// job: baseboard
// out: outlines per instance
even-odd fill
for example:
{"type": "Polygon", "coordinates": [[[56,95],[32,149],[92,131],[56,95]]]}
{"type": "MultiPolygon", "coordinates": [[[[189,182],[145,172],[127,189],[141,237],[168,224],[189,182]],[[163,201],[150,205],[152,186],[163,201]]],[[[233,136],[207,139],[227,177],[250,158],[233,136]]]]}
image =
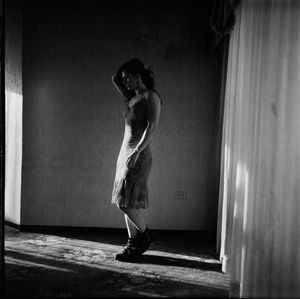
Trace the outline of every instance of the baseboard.
{"type": "MultiPolygon", "coordinates": [[[[9,221],[5,221],[5,225],[19,230],[22,232],[50,233],[81,233],[79,232],[86,233],[103,233],[108,232],[106,233],[112,232],[119,233],[117,232],[123,233],[127,228],[121,228],[99,227],[92,227],[70,226],[61,226],[39,225],[18,225],[13,223],[9,221]]],[[[195,235],[203,235],[209,236],[209,232],[200,230],[180,230],[150,229],[158,233],[170,235],[184,235],[188,237],[195,235]]]]}
{"type": "Polygon", "coordinates": [[[5,219],[4,224],[4,225],[14,228],[20,230],[20,225],[18,224],[12,223],[14,222],[6,221],[5,219]]]}
{"type": "Polygon", "coordinates": [[[127,229],[123,228],[114,228],[92,227],[70,226],[61,226],[41,225],[20,225],[18,229],[22,232],[26,232],[47,233],[98,233],[113,232],[117,233],[118,232],[123,232],[127,229]]]}

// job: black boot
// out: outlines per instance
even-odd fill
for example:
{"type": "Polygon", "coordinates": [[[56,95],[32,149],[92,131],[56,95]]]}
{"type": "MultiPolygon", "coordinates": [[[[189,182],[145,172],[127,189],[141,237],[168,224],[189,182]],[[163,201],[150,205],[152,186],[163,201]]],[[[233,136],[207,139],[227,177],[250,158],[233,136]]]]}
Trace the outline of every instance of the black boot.
{"type": "Polygon", "coordinates": [[[138,241],[138,246],[137,251],[141,254],[142,254],[147,250],[148,250],[150,246],[153,241],[153,238],[148,228],[146,226],[146,230],[142,233],[139,233],[137,237],[138,241]]]}
{"type": "Polygon", "coordinates": [[[125,247],[121,253],[116,254],[115,259],[122,261],[129,260],[134,258],[140,255],[139,250],[138,241],[137,237],[133,238],[130,238],[129,236],[127,243],[125,247]]]}

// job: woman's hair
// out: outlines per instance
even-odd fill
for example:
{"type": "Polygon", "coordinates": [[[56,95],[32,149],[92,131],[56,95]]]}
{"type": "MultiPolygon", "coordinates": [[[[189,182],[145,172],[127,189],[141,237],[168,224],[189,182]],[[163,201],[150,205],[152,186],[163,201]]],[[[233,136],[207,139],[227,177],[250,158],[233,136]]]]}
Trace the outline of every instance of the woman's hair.
{"type": "Polygon", "coordinates": [[[144,64],[141,60],[137,58],[133,58],[121,65],[118,71],[119,72],[125,71],[133,75],[137,75],[140,74],[143,82],[148,89],[153,90],[154,90],[154,75],[153,71],[149,68],[145,68],[144,64]]]}

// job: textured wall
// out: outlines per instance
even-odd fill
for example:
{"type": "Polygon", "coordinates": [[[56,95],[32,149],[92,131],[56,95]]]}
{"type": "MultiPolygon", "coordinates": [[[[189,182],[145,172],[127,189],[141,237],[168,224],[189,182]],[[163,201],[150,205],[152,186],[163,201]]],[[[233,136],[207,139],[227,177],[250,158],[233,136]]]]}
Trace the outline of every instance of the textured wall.
{"type": "Polygon", "coordinates": [[[20,199],[21,193],[21,174],[22,152],[22,107],[23,103],[22,92],[22,1],[7,1],[5,5],[5,100],[6,116],[5,123],[6,135],[5,150],[6,154],[5,161],[5,219],[16,224],[20,224],[20,213],[21,203],[20,199]]]}
{"type": "Polygon", "coordinates": [[[217,56],[209,51],[209,31],[208,24],[210,8],[203,5],[196,9],[193,4],[178,3],[174,1],[144,2],[142,8],[139,1],[119,1],[113,3],[102,1],[69,2],[41,1],[34,2],[28,0],[24,6],[24,62],[24,130],[22,200],[22,224],[112,227],[124,227],[123,217],[116,207],[110,204],[116,162],[123,135],[122,101],[111,82],[111,76],[122,62],[136,56],[142,58],[155,70],[158,90],[164,103],[159,128],[152,142],[153,156],[153,167],[149,183],[151,207],[145,212],[150,227],[160,229],[193,229],[206,230],[210,224],[208,202],[219,200],[209,197],[209,174],[214,134],[214,121],[218,107],[217,100],[219,73],[219,66],[217,56]]]}

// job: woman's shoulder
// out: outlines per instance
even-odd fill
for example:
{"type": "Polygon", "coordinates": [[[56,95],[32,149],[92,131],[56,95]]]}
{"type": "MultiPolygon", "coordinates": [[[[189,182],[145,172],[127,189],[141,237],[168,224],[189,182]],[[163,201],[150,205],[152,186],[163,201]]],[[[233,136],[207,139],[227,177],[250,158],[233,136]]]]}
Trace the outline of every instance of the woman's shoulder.
{"type": "Polygon", "coordinates": [[[147,102],[156,102],[162,104],[162,101],[159,94],[158,93],[155,89],[151,90],[148,90],[146,94],[145,98],[147,102]]]}
{"type": "Polygon", "coordinates": [[[158,93],[155,89],[150,89],[152,90],[148,90],[146,94],[148,95],[146,96],[154,97],[152,96],[156,97],[160,97],[158,93]]]}

